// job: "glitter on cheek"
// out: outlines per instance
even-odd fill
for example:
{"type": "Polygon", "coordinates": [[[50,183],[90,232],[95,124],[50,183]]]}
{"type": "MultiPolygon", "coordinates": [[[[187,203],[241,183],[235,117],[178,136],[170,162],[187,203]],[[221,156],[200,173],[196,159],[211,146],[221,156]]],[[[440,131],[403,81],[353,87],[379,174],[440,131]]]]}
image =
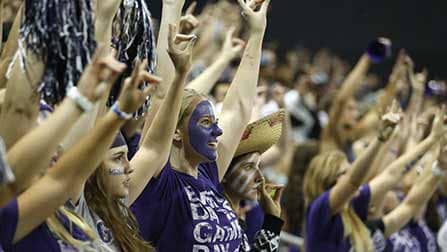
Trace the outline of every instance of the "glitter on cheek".
{"type": "Polygon", "coordinates": [[[123,167],[115,167],[117,168],[112,168],[108,169],[108,174],[114,176],[124,175],[125,173],[125,168],[123,167]]]}

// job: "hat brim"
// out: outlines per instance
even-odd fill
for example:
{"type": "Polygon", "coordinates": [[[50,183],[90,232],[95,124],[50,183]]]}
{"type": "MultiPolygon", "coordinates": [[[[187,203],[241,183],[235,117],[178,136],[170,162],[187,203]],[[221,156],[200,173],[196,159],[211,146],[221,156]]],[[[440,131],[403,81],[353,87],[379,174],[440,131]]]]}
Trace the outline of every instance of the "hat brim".
{"type": "Polygon", "coordinates": [[[277,112],[262,118],[254,122],[249,124],[243,134],[240,142],[235,154],[235,157],[254,152],[257,152],[261,154],[265,152],[277,142],[281,136],[285,114],[285,110],[282,109],[277,112]]]}

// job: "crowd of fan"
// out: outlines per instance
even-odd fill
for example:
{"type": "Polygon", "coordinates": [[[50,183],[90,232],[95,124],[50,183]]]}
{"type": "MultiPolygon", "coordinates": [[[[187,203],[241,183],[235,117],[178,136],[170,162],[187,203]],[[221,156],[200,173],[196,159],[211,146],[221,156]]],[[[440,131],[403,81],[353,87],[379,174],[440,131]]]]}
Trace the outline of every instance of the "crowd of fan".
{"type": "Polygon", "coordinates": [[[0,0],[4,42],[1,46],[0,71],[0,251],[347,251],[447,251],[447,84],[440,80],[429,80],[429,69],[418,70],[408,53],[403,50],[393,57],[391,41],[384,37],[365,42],[365,52],[359,52],[359,59],[354,66],[326,48],[313,53],[300,46],[279,54],[276,43],[264,43],[270,0],[212,1],[199,11],[194,3],[185,7],[185,0],[163,0],[161,20],[151,18],[151,0],[10,0],[0,0]],[[371,73],[370,67],[392,59],[396,60],[389,77],[371,73]]]}

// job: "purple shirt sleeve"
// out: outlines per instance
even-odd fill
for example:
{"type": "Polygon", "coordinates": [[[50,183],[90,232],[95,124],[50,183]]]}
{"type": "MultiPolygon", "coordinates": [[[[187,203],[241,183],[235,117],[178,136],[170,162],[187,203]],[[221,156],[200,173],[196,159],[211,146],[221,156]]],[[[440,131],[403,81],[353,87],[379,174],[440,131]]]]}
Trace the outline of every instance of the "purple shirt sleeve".
{"type": "Polygon", "coordinates": [[[312,203],[309,208],[308,213],[307,219],[308,223],[307,224],[313,227],[316,227],[311,231],[320,232],[324,231],[329,229],[322,227],[327,227],[331,223],[332,217],[330,210],[329,197],[330,191],[326,191],[315,200],[312,203]],[[319,226],[321,228],[315,228],[319,226]]]}
{"type": "Polygon", "coordinates": [[[369,185],[367,184],[362,186],[358,192],[358,194],[353,198],[352,202],[352,206],[354,210],[363,222],[367,222],[368,211],[371,198],[371,194],[369,185]]]}
{"type": "Polygon", "coordinates": [[[12,244],[14,236],[16,231],[18,220],[18,208],[17,199],[13,199],[5,208],[0,209],[0,244],[4,247],[10,247],[12,244]]]}

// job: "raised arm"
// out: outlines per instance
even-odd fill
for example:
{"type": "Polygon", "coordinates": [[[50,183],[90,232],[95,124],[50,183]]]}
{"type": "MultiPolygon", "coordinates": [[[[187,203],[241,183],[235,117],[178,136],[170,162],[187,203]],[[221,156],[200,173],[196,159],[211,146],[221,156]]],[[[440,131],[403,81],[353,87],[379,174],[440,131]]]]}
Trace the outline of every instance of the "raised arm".
{"type": "MultiPolygon", "coordinates": [[[[110,146],[120,127],[124,124],[125,120],[111,109],[83,139],[62,156],[62,157],[48,173],[25,192],[19,196],[18,200],[19,218],[16,232],[14,238],[15,243],[39,225],[61,205],[65,203],[75,192],[73,192],[79,185],[84,183],[99,165],[110,146]]],[[[117,104],[117,108],[123,112],[128,113],[133,113],[141,106],[149,92],[150,86],[142,92],[138,88],[137,82],[127,79],[125,83],[117,104]]]]}
{"type": "Polygon", "coordinates": [[[436,158],[439,152],[435,154],[433,160],[426,163],[423,173],[416,183],[411,189],[402,203],[397,206],[394,210],[382,218],[385,228],[385,237],[389,237],[389,236],[403,227],[411,218],[415,217],[426,204],[436,190],[440,183],[442,176],[434,171],[433,169],[437,169],[443,171],[445,175],[447,171],[447,151],[443,145],[444,150],[439,158],[438,165],[433,162],[436,158]],[[441,162],[442,158],[446,161],[441,162]]]}
{"type": "MultiPolygon", "coordinates": [[[[331,142],[337,137],[335,134],[337,134],[335,129],[338,125],[339,119],[345,105],[347,101],[352,98],[356,91],[361,87],[361,83],[370,66],[371,62],[367,54],[364,54],[359,60],[356,65],[346,78],[340,88],[337,92],[329,112],[329,121],[327,127],[323,131],[322,138],[323,142],[331,142]]],[[[328,146],[325,143],[324,147],[328,146]]],[[[339,137],[344,137],[342,136],[338,136],[339,137]]]]}
{"type": "Polygon", "coordinates": [[[192,57],[192,49],[196,39],[196,35],[191,35],[187,36],[178,34],[176,36],[176,29],[174,25],[170,26],[169,46],[169,53],[173,62],[176,67],[175,76],[173,83],[170,87],[156,116],[147,133],[144,137],[140,148],[130,163],[131,166],[134,171],[131,175],[130,193],[127,204],[131,205],[138,197],[152,177],[158,173],[164,166],[168,160],[174,135],[177,124],[183,94],[184,84],[191,67],[192,57]],[[188,42],[187,48],[183,50],[179,50],[179,40],[188,42]]]}
{"type": "Polygon", "coordinates": [[[259,10],[255,11],[246,3],[242,0],[238,0],[243,10],[243,15],[247,20],[250,28],[249,37],[241,62],[231,86],[230,87],[223,103],[222,112],[219,121],[219,125],[223,131],[218,147],[218,158],[217,163],[219,171],[219,180],[222,180],[231,161],[238,145],[243,132],[250,119],[252,109],[254,105],[257,92],[256,87],[258,83],[261,53],[264,35],[267,24],[267,12],[270,0],[263,1],[259,10]]]}
{"type": "MultiPolygon", "coordinates": [[[[157,44],[157,59],[156,74],[161,77],[163,81],[160,84],[155,93],[151,98],[151,105],[147,115],[146,116],[144,127],[142,133],[143,137],[146,134],[154,119],[165,95],[174,78],[175,68],[170,58],[168,51],[169,45],[168,46],[169,24],[174,24],[177,28],[179,23],[183,6],[184,6],[185,0],[163,0],[162,14],[157,44]]],[[[143,139],[141,139],[140,144],[141,145],[143,139]]]]}
{"type": "Polygon", "coordinates": [[[221,52],[217,58],[210,67],[209,67],[200,75],[195,79],[188,84],[188,88],[194,89],[198,92],[206,95],[209,94],[215,84],[219,79],[222,74],[229,65],[233,59],[237,57],[243,49],[245,43],[241,40],[233,37],[235,29],[233,26],[228,32],[222,48],[221,52]]]}
{"type": "Polygon", "coordinates": [[[175,72],[175,68],[170,58],[168,51],[169,46],[168,43],[169,29],[169,25],[172,24],[178,26],[180,19],[183,6],[184,6],[185,0],[163,0],[162,15],[160,27],[157,44],[157,51],[158,61],[157,65],[156,70],[157,75],[161,77],[163,81],[157,90],[155,95],[156,99],[162,99],[165,95],[174,77],[174,76],[171,74],[175,72]]]}
{"type": "MultiPolygon", "coordinates": [[[[77,101],[74,95],[68,95],[52,115],[40,125],[18,141],[7,153],[7,158],[8,162],[13,169],[16,177],[16,182],[12,184],[10,189],[11,197],[20,193],[23,189],[28,187],[31,179],[38,173],[43,171],[49,166],[51,158],[54,154],[61,141],[81,115],[83,110],[77,101]]],[[[110,86],[120,73],[124,70],[124,66],[115,60],[111,56],[105,57],[97,54],[92,63],[86,70],[78,83],[78,87],[73,88],[73,94],[77,92],[86,99],[93,103],[97,101],[106,93],[103,87],[100,83],[106,83],[110,86]],[[108,79],[102,79],[101,75],[106,73],[108,79]]],[[[10,198],[5,198],[8,202],[10,198]]]]}
{"type": "Polygon", "coordinates": [[[444,112],[440,109],[439,109],[435,118],[432,129],[431,134],[423,141],[414,147],[409,150],[395,161],[388,166],[384,171],[370,182],[371,196],[371,201],[374,206],[381,205],[381,200],[382,202],[387,191],[391,190],[402,178],[405,172],[406,167],[413,161],[416,160],[427,151],[447,132],[446,128],[443,124],[443,120],[444,112]]]}
{"type": "Polygon", "coordinates": [[[332,214],[340,212],[344,206],[352,197],[358,189],[364,182],[364,181],[367,176],[373,160],[382,143],[387,141],[391,135],[395,127],[400,119],[390,115],[396,112],[392,111],[391,113],[384,116],[381,121],[381,125],[379,129],[379,136],[371,142],[367,148],[355,161],[347,172],[347,174],[338,182],[335,185],[330,191],[329,198],[330,206],[332,214]]]}
{"type": "Polygon", "coordinates": [[[104,44],[106,45],[110,45],[112,37],[112,29],[113,21],[118,10],[122,0],[96,0],[95,3],[96,3],[95,10],[96,15],[95,26],[95,37],[98,43],[104,44]]]}

